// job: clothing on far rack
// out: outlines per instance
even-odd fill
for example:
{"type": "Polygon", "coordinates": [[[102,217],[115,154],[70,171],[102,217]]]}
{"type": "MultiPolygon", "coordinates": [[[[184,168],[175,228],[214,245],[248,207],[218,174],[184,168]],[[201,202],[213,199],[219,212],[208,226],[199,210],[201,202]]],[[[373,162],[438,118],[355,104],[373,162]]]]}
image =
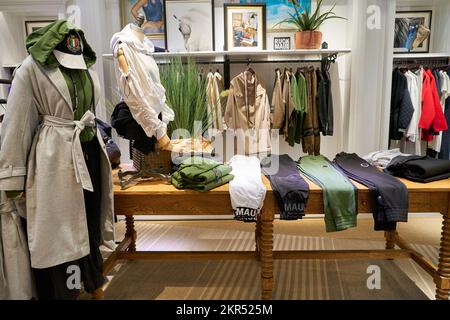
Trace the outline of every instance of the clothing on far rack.
{"type": "MultiPolygon", "coordinates": [[[[442,72],[445,77],[444,82],[444,86],[447,85],[449,86],[447,88],[443,87],[443,95],[440,102],[444,104],[444,110],[445,108],[444,115],[447,123],[450,123],[450,69],[446,70],[442,72]],[[445,99],[443,102],[444,97],[445,99]]],[[[450,160],[450,130],[443,131],[442,138],[441,149],[439,155],[439,159],[445,159],[450,160]]]]}
{"type": "MultiPolygon", "coordinates": [[[[407,81],[407,86],[410,97],[414,110],[410,123],[406,131],[405,135],[405,139],[420,146],[420,135],[418,123],[421,115],[421,93],[419,90],[419,81],[421,81],[420,77],[409,70],[405,74],[407,81]]],[[[416,151],[419,151],[419,148],[416,147],[416,151]]]]}
{"type": "Polygon", "coordinates": [[[262,164],[263,172],[270,181],[277,204],[281,220],[295,220],[300,219],[304,216],[309,192],[309,185],[300,175],[296,163],[287,155],[272,155],[262,160],[262,164]]]}
{"type": "Polygon", "coordinates": [[[419,122],[419,126],[422,130],[422,140],[427,141],[432,141],[434,137],[432,132],[437,133],[448,129],[448,127],[440,101],[437,90],[436,82],[431,70],[424,70],[424,75],[422,93],[422,114],[419,122]]]}
{"type": "Polygon", "coordinates": [[[357,226],[357,189],[346,176],[334,167],[326,157],[320,155],[318,156],[306,156],[299,159],[298,166],[299,170],[307,177],[318,185],[323,189],[323,200],[325,217],[326,231],[331,232],[340,231],[357,226]]]}
{"type": "Polygon", "coordinates": [[[405,154],[399,151],[401,150],[397,148],[396,149],[377,151],[370,153],[369,154],[362,157],[362,158],[370,164],[377,167],[382,169],[386,168],[393,159],[399,156],[410,156],[410,154],[405,154]]]}
{"type": "Polygon", "coordinates": [[[390,116],[389,139],[392,140],[401,140],[403,137],[410,123],[414,113],[414,107],[408,90],[407,77],[401,72],[399,68],[395,68],[393,71],[392,80],[391,102],[390,111],[390,116]]]}
{"type": "Polygon", "coordinates": [[[246,70],[231,80],[230,87],[230,94],[228,97],[224,119],[228,129],[232,130],[235,134],[239,136],[238,143],[244,143],[244,151],[246,155],[251,154],[269,152],[271,148],[270,123],[270,104],[266,90],[255,73],[251,71],[246,70]]]}
{"type": "Polygon", "coordinates": [[[294,146],[296,143],[300,145],[303,132],[303,128],[304,118],[306,113],[308,109],[308,102],[306,80],[302,73],[297,73],[296,75],[292,74],[290,75],[291,77],[290,84],[291,82],[291,89],[293,108],[291,115],[288,121],[288,126],[287,130],[286,139],[290,146],[294,146]]]}
{"type": "Polygon", "coordinates": [[[355,154],[339,153],[334,159],[333,164],[339,168],[350,178],[364,185],[369,188],[371,196],[371,201],[375,226],[375,230],[395,230],[398,222],[407,222],[408,216],[408,191],[405,185],[400,181],[394,177],[384,173],[355,154]]]}
{"type": "Polygon", "coordinates": [[[255,222],[263,206],[266,193],[266,188],[261,177],[261,167],[260,160],[254,156],[249,157],[241,155],[236,155],[230,159],[229,164],[232,168],[231,174],[235,177],[229,184],[229,191],[231,200],[231,204],[234,211],[234,219],[246,222],[255,222]]]}
{"type": "MultiPolygon", "coordinates": [[[[450,79],[447,74],[447,73],[438,69],[433,70],[433,75],[436,79],[436,83],[440,100],[440,104],[445,118],[445,108],[446,100],[449,96],[449,92],[448,92],[450,84],[450,79]]],[[[428,147],[438,153],[441,152],[442,142],[443,133],[448,130],[446,130],[438,133],[433,141],[429,143],[428,147]]],[[[448,124],[447,118],[446,121],[448,124]]]]}
{"type": "Polygon", "coordinates": [[[207,76],[207,86],[206,90],[208,113],[210,117],[211,124],[211,128],[217,130],[222,131],[224,127],[223,123],[222,108],[222,104],[220,94],[224,89],[224,83],[222,75],[218,72],[209,72],[207,76]]]}
{"type": "Polygon", "coordinates": [[[430,70],[434,78],[438,95],[440,98],[442,95],[441,86],[441,82],[440,71],[436,68],[432,70],[430,70]]]}
{"type": "Polygon", "coordinates": [[[271,129],[278,129],[282,131],[285,120],[286,108],[287,101],[283,98],[283,81],[281,71],[277,68],[275,72],[275,79],[274,88],[272,96],[271,111],[271,129]]]}
{"type": "Polygon", "coordinates": [[[334,130],[334,112],[333,107],[332,88],[331,77],[329,71],[317,69],[316,71],[317,81],[317,105],[319,120],[320,127],[320,131],[323,136],[333,136],[334,130]]]}
{"type": "Polygon", "coordinates": [[[287,136],[289,131],[289,122],[295,108],[293,96],[295,87],[297,86],[293,86],[291,82],[292,77],[292,73],[287,69],[285,69],[283,74],[282,81],[282,98],[285,105],[285,109],[283,125],[281,129],[280,133],[287,136]]]}
{"type": "Polygon", "coordinates": [[[317,107],[317,80],[316,73],[313,67],[306,69],[305,74],[307,90],[307,111],[305,117],[304,116],[302,142],[303,152],[310,155],[320,155],[320,138],[319,117],[317,107]]]}
{"type": "Polygon", "coordinates": [[[428,156],[399,156],[392,160],[391,162],[385,170],[386,173],[399,177],[403,177],[409,180],[418,182],[425,183],[446,179],[450,177],[450,160],[435,159],[428,156]]]}
{"type": "Polygon", "coordinates": [[[233,179],[233,175],[229,173],[233,170],[230,166],[222,164],[213,160],[195,156],[195,157],[188,158],[183,161],[177,171],[173,173],[171,182],[177,189],[193,189],[198,191],[205,192],[229,182],[233,179]]]}

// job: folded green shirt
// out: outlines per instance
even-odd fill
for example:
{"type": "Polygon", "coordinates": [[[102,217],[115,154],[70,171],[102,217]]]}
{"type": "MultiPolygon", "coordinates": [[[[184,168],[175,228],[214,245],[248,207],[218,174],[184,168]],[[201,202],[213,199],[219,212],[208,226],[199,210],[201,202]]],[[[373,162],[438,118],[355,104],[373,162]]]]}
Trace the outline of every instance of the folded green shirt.
{"type": "Polygon", "coordinates": [[[232,170],[231,166],[224,165],[208,159],[204,159],[204,161],[200,162],[197,161],[192,164],[182,164],[178,171],[183,179],[189,182],[194,183],[208,183],[220,178],[229,174],[232,170]]]}
{"type": "Polygon", "coordinates": [[[229,181],[233,180],[234,176],[230,174],[224,176],[216,180],[212,181],[208,183],[191,183],[187,182],[181,178],[177,171],[172,176],[172,183],[176,188],[181,189],[191,189],[202,192],[205,192],[225,184],[231,182],[229,181]]]}
{"type": "Polygon", "coordinates": [[[326,229],[327,232],[332,232],[345,230],[349,228],[356,227],[357,223],[357,190],[349,179],[336,169],[326,157],[321,156],[306,156],[299,159],[298,166],[300,171],[323,189],[323,198],[326,229]]]}
{"type": "Polygon", "coordinates": [[[172,184],[180,189],[187,188],[202,191],[207,191],[231,181],[234,177],[230,173],[232,169],[231,166],[224,165],[212,160],[199,157],[193,157],[183,161],[177,171],[172,176],[172,184]]]}

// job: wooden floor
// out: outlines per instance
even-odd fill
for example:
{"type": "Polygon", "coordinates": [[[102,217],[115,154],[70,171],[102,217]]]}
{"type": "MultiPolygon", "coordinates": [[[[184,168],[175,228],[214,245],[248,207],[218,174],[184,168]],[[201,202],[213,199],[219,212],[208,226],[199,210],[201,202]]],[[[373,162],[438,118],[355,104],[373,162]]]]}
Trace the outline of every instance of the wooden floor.
{"type": "MultiPolygon", "coordinates": [[[[387,261],[277,261],[275,267],[277,282],[282,286],[274,291],[274,299],[415,299],[434,298],[434,285],[431,277],[409,260],[387,261]],[[366,290],[365,282],[367,278],[366,269],[371,263],[382,266],[384,287],[380,292],[366,290]]],[[[116,275],[106,288],[105,295],[108,299],[257,299],[259,288],[248,283],[254,274],[257,283],[257,266],[245,261],[201,262],[192,263],[184,262],[182,267],[176,262],[133,261],[120,266],[115,270],[116,275]],[[233,269],[236,275],[228,273],[233,269]]],[[[181,221],[159,222],[135,221],[139,235],[137,245],[139,250],[236,250],[249,250],[253,248],[254,224],[231,221],[181,221]]],[[[357,228],[337,233],[326,233],[323,222],[321,218],[298,221],[275,221],[275,249],[335,249],[384,248],[383,232],[374,232],[372,219],[359,219],[357,228]]],[[[404,238],[413,244],[415,248],[435,262],[437,258],[436,247],[439,243],[441,219],[438,215],[434,217],[412,217],[407,224],[402,224],[398,227],[404,238]]],[[[124,223],[120,221],[117,225],[117,239],[121,238],[124,231],[124,223]]]]}

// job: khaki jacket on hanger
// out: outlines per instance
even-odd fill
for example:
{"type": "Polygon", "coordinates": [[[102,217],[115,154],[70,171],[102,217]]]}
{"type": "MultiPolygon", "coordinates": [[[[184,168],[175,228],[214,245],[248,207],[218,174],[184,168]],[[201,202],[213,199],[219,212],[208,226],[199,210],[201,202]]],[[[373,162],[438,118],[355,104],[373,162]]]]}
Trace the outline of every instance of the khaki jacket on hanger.
{"type": "Polygon", "coordinates": [[[282,129],[285,120],[285,116],[286,102],[283,95],[282,77],[281,72],[278,68],[276,71],[276,76],[273,94],[272,99],[272,105],[271,103],[273,109],[271,114],[272,122],[271,120],[272,125],[272,129],[282,129]]]}
{"type": "Polygon", "coordinates": [[[211,118],[211,128],[221,131],[224,129],[222,113],[222,106],[220,94],[224,87],[223,78],[219,72],[214,73],[210,72],[207,76],[207,102],[208,112],[211,118]]]}
{"type": "MultiPolygon", "coordinates": [[[[0,190],[26,190],[26,206],[28,241],[31,257],[31,263],[34,268],[47,268],[84,257],[90,253],[88,232],[84,201],[83,188],[88,190],[92,186],[78,139],[81,131],[86,125],[90,125],[96,119],[90,111],[79,121],[74,121],[72,103],[65,79],[58,68],[48,69],[42,67],[29,55],[16,73],[8,100],[8,105],[1,132],[0,171],[0,190]]],[[[112,249],[114,245],[113,212],[113,191],[111,167],[101,135],[97,129],[97,137],[102,150],[101,176],[102,180],[101,220],[102,238],[104,244],[112,249]]],[[[100,108],[99,104],[101,91],[97,75],[91,68],[90,73],[94,83],[95,101],[96,109],[100,108]]]]}
{"type": "Polygon", "coordinates": [[[252,154],[260,152],[268,152],[271,150],[270,127],[270,105],[266,90],[259,81],[257,77],[249,71],[245,71],[234,78],[230,84],[231,93],[228,97],[226,109],[224,117],[227,127],[236,133],[238,146],[240,145],[244,144],[244,150],[245,154],[252,154]]]}

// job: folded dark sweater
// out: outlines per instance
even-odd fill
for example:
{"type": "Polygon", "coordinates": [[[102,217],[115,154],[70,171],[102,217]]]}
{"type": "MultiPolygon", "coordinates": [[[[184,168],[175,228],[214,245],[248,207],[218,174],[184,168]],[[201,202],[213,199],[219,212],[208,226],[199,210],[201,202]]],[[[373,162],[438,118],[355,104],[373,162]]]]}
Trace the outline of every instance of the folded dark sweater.
{"type": "Polygon", "coordinates": [[[395,176],[402,177],[412,181],[426,183],[446,179],[450,177],[450,160],[437,159],[426,156],[400,156],[393,159],[389,164],[385,170],[385,172],[395,176]]]}
{"type": "Polygon", "coordinates": [[[292,220],[301,219],[304,215],[307,202],[308,199],[309,187],[305,180],[300,175],[296,163],[287,155],[271,155],[262,161],[263,172],[265,173],[271,184],[275,197],[279,211],[281,220],[292,220]],[[271,165],[275,170],[270,170],[271,165]]]}

